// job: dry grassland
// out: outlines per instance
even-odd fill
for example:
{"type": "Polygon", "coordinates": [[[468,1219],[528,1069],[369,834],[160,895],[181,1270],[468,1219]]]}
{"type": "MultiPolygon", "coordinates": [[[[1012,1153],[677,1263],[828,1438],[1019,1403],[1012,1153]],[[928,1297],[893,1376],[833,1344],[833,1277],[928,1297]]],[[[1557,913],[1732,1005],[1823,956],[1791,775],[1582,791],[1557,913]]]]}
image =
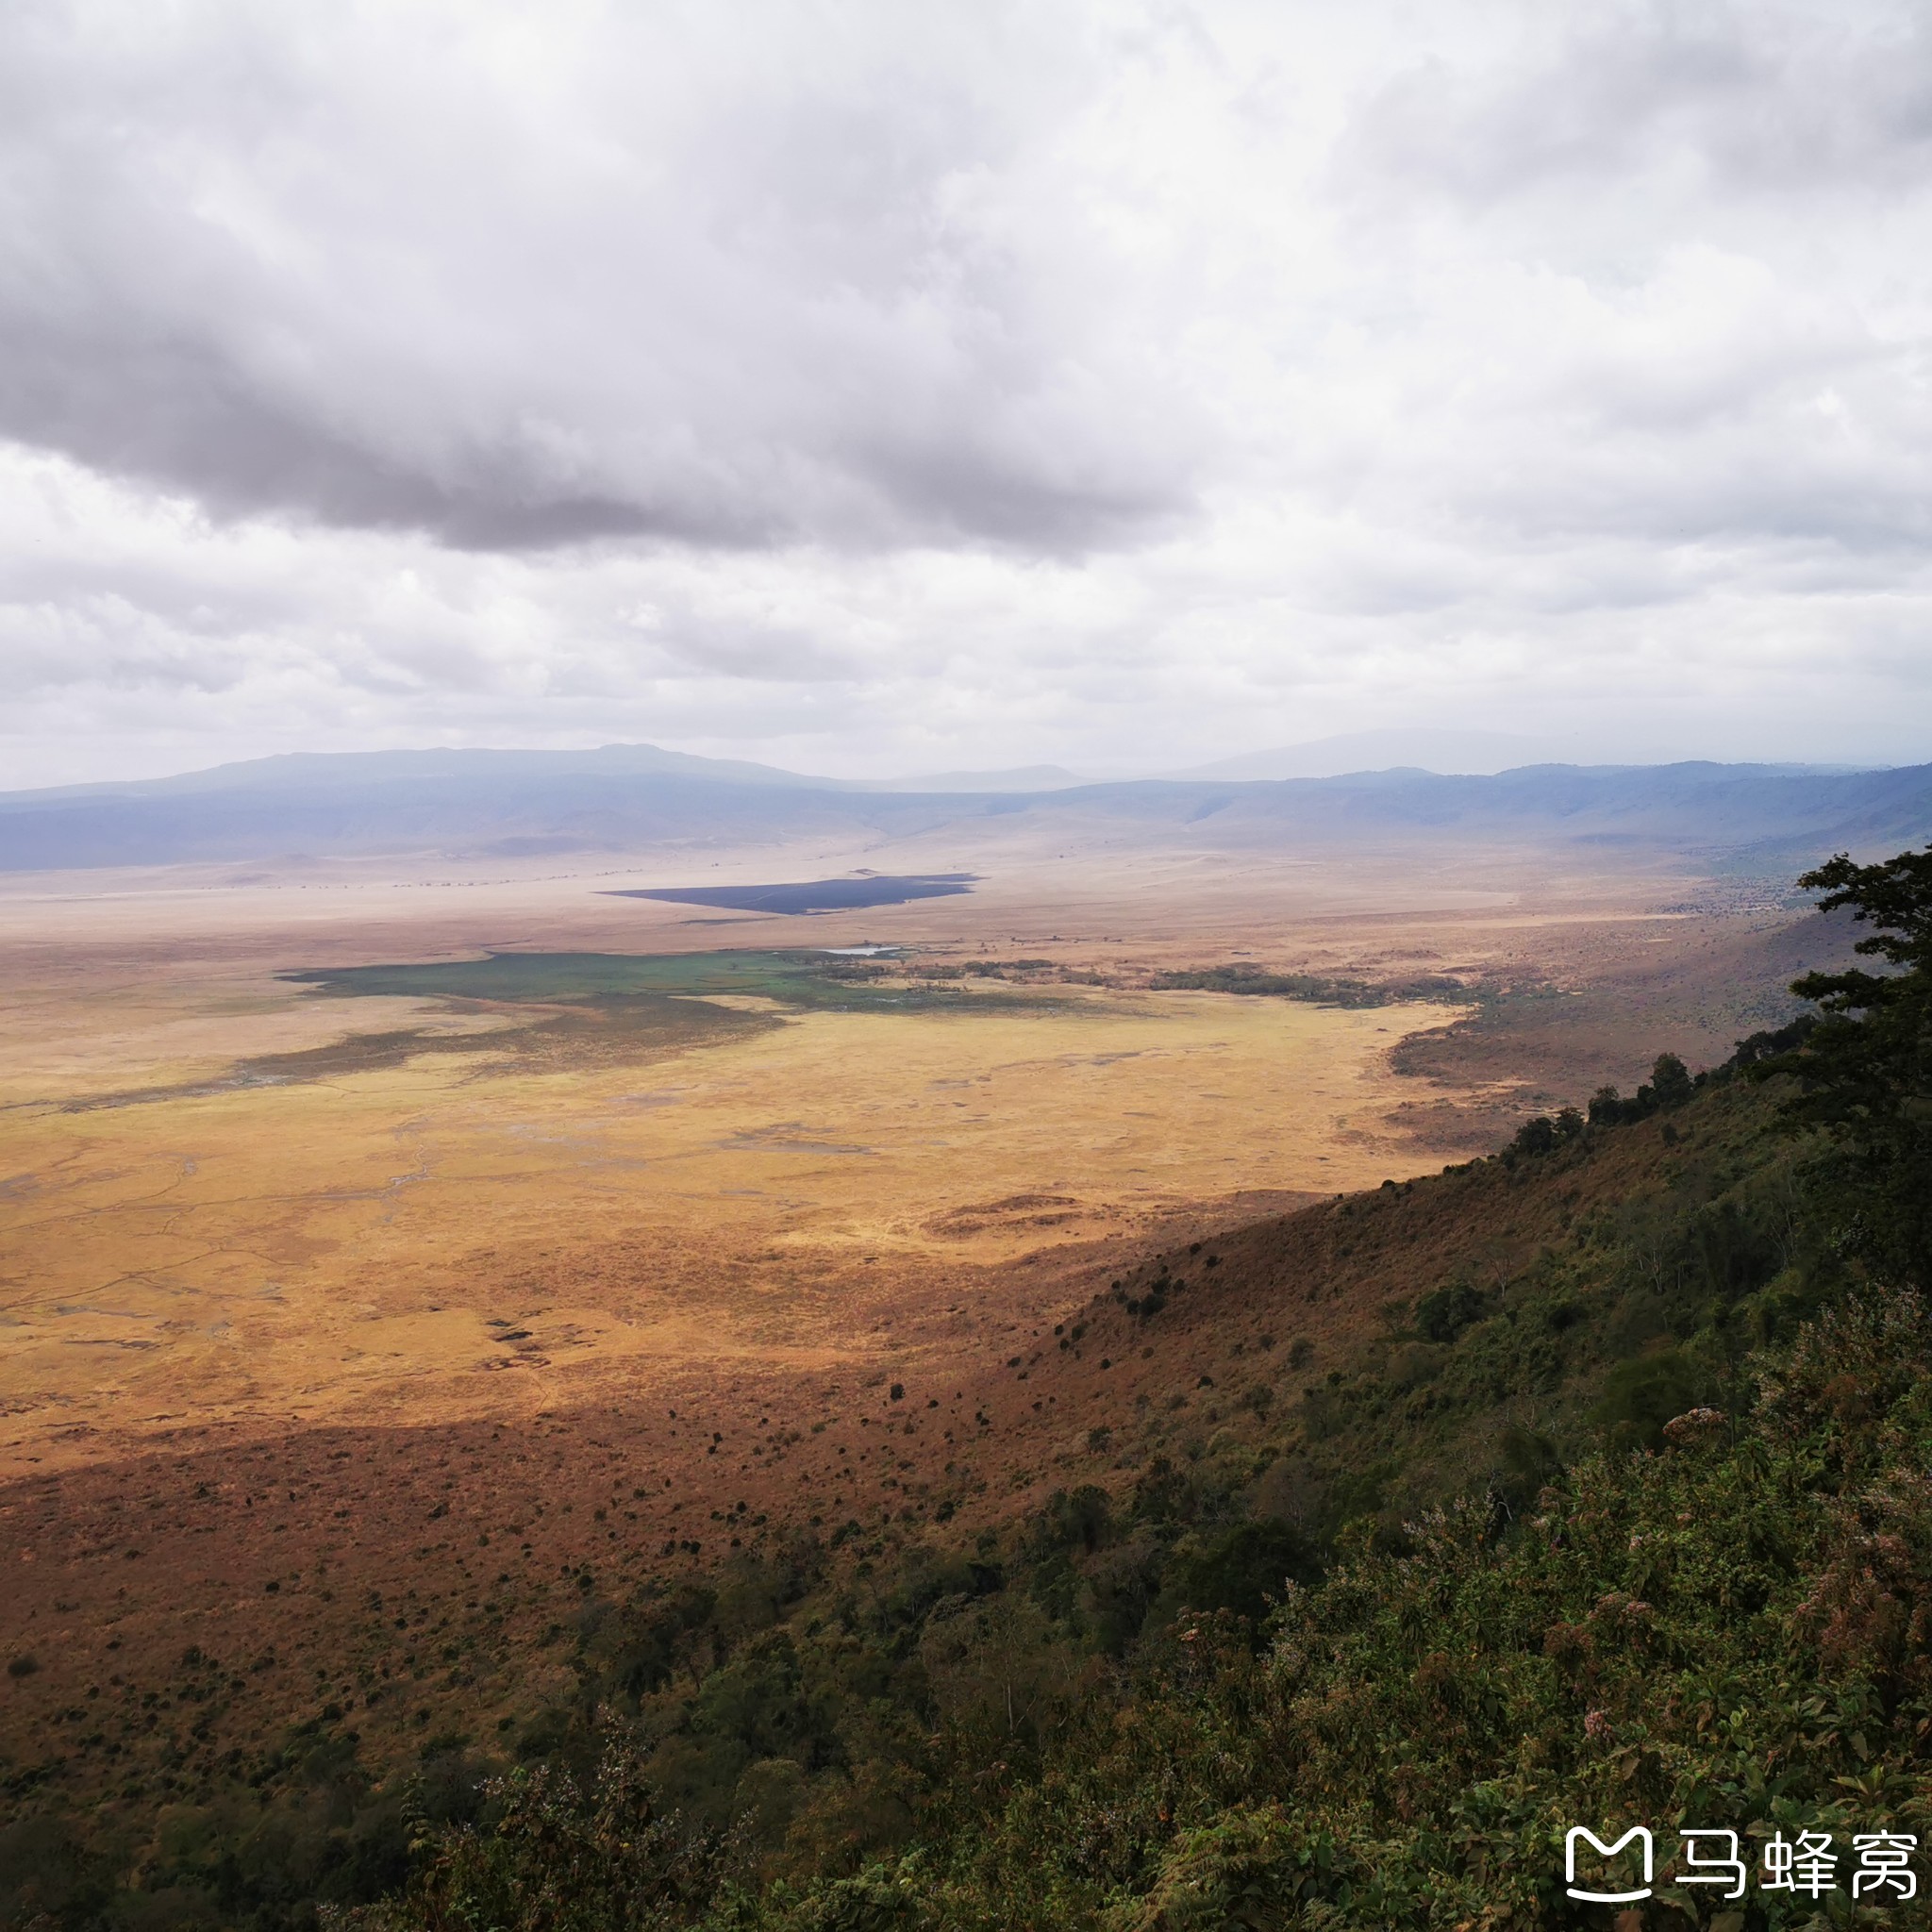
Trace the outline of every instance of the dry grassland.
{"type": "Polygon", "coordinates": [[[42,1667],[8,1689],[0,1767],[64,1766],[75,1786],[140,1806],[275,1745],[294,1720],[346,1713],[378,1770],[450,1731],[507,1739],[571,1685],[557,1638],[594,1573],[605,1593],[861,1523],[870,1538],[959,1537],[1079,1481],[1120,1482],[1109,1429],[1218,1441],[1236,1393],[1302,1343],[1325,1366],[1378,1330],[1385,1300],[1555,1236],[1437,1205],[1428,1241],[1405,1228],[1427,1191],[1269,1219],[1492,1144],[1523,1112],[1637,1078],[1663,1047],[1703,1064],[1769,1016],[1823,927],[1640,865],[1592,875],[1566,856],[1219,853],[1004,844],[997,820],[978,844],[661,855],[647,864],[356,866],[0,880],[0,1642],[42,1667]],[[487,950],[659,954],[856,943],[901,941],[926,961],[1048,958],[1033,1005],[948,1012],[702,1009],[620,1028],[596,1012],[315,995],[275,976],[298,968],[473,958],[487,950]],[[815,919],[725,916],[599,895],[617,887],[823,877],[858,868],[980,873],[972,895],[815,919]],[[1413,1005],[1355,1011],[1146,987],[1154,973],[1230,963],[1381,978],[1453,973],[1491,990],[1481,1009],[1413,1005]],[[1137,1324],[1108,1291],[1157,1267],[1189,1281],[1159,1324],[1137,1324]],[[96,1698],[151,1701],[144,1743],[102,1743],[96,1698]],[[214,1702],[173,1708],[189,1645],[224,1681],[214,1702]]]}
{"type": "Polygon", "coordinates": [[[217,870],[0,881],[10,941],[0,946],[0,1469],[16,1473],[114,1457],[180,1428],[216,1422],[264,1434],[314,1422],[444,1423],[638,1396],[699,1364],[776,1374],[876,1359],[975,1272],[1128,1252],[1184,1217],[1208,1224],[1433,1167],[1506,1127],[1515,1111],[1643,1065],[1657,1046],[1726,1043],[1751,958],[1790,922],[1657,916],[1672,878],[1575,875],[1522,855],[1464,854],[1453,867],[1393,857],[1008,852],[895,849],[891,863],[982,872],[973,895],[808,920],[725,915],[603,895],[650,880],[809,876],[872,861],[870,853],[760,852],[511,876],[345,865],[242,877],[217,870]],[[734,1012],[692,1003],[690,1031],[596,1043],[580,1021],[547,1064],[515,1049],[532,1012],[391,998],[325,999],[275,977],[295,967],[474,957],[485,949],[682,953],[724,946],[834,945],[902,940],[934,959],[1034,955],[1112,986],[1054,985],[1051,1008],[937,1012],[734,1012]],[[1383,976],[1453,970],[1542,991],[1485,1017],[1421,1004],[1359,1011],[1144,989],[1151,971],[1232,959],[1383,976]],[[353,1056],[290,1079],[285,1058],[374,1033],[403,1040],[387,1066],[353,1056]],[[271,1069],[275,1085],[235,1085],[236,1068],[271,1069]]]}
{"type": "MultiPolygon", "coordinates": [[[[1374,1183],[1414,1155],[1378,1124],[1399,1098],[1386,1051],[1405,1026],[1450,1019],[1445,1009],[1351,1012],[1201,994],[1069,991],[1065,1010],[904,1015],[814,1013],[632,1065],[536,1074],[498,1071],[488,1058],[419,1057],[398,1069],[72,1111],[33,1104],[0,1114],[0,1280],[6,1288],[5,1452],[11,1468],[66,1460],[142,1431],[208,1419],[278,1424],[379,1415],[423,1421],[543,1406],[694,1359],[824,1364],[863,1344],[879,1316],[862,1272],[937,1258],[983,1265],[1045,1243],[1115,1234],[1186,1206],[1265,1191],[1335,1191],[1374,1183]],[[824,1288],[826,1273],[860,1278],[850,1302],[824,1288]]],[[[232,1016],[150,1010],[149,1029],[123,1008],[112,1051],[88,1050],[80,1072],[96,1078],[133,1058],[156,1074],[183,1074],[179,1047],[232,1016]]],[[[286,1035],[258,1011],[242,1022],[252,1042],[316,1040],[319,1019],[363,1027],[362,1003],[288,1000],[286,1035]]]]}

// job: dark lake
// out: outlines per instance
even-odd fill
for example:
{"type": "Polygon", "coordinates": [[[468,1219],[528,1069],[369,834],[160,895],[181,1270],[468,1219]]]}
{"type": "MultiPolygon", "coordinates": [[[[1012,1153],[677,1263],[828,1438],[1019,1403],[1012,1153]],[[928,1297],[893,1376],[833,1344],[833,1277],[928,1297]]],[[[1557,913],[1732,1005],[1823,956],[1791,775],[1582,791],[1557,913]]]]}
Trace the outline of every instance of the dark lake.
{"type": "Polygon", "coordinates": [[[872,875],[785,884],[620,890],[608,894],[737,910],[784,914],[799,914],[894,905],[919,899],[967,893],[978,875],[968,874],[908,875],[872,875]]]}

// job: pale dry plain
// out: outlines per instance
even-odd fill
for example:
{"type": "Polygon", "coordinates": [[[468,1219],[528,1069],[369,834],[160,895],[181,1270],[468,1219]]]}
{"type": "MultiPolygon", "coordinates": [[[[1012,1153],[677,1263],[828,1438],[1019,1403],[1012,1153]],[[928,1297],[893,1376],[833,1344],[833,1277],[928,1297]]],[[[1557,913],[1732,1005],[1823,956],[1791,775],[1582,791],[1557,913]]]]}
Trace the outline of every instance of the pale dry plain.
{"type": "MultiPolygon", "coordinates": [[[[823,877],[877,861],[862,851],[667,855],[636,865],[352,866],[9,879],[0,900],[0,1473],[43,1472],[120,1456],[207,1424],[266,1436],[310,1424],[442,1422],[633,1398],[705,1365],[778,1375],[904,1357],[905,1347],[992,1348],[997,1307],[972,1332],[959,1287],[1056,1254],[1124,1253],[1180,1219],[1245,1214],[1439,1166],[1534,1091],[1438,1066],[1432,1081],[1400,1071],[1399,1043],[1465,1019],[1468,1009],[1420,1002],[1358,1010],[1146,987],[1153,971],[1230,962],[1382,977],[1447,971],[1577,999],[1605,977],[1776,930],[1775,918],[1657,912],[1684,880],[1584,875],[1516,855],[1464,854],[1454,867],[1364,854],[1335,861],[1189,853],[1072,856],[997,848],[891,854],[891,868],[979,871],[971,895],[812,918],[751,918],[604,896],[621,886],[823,877]],[[685,953],[725,947],[842,947],[871,941],[907,945],[915,963],[1047,958],[1031,1005],[1001,1005],[1011,990],[974,981],[957,1011],[797,1011],[740,1000],[715,1032],[535,1062],[508,1043],[528,1016],[468,1003],[327,997],[276,976],[299,968],[475,958],[486,951],[685,953]],[[238,1084],[237,1064],[409,1028],[426,1044],[403,1061],[238,1084]],[[499,1036],[502,1050],[427,1051],[453,1033],[499,1036]]],[[[1736,1015],[1716,994],[1706,1030],[1717,1042],[1736,1015]]],[[[1602,1044],[1575,1055],[1578,1082],[1602,1070],[1602,1044]]]]}

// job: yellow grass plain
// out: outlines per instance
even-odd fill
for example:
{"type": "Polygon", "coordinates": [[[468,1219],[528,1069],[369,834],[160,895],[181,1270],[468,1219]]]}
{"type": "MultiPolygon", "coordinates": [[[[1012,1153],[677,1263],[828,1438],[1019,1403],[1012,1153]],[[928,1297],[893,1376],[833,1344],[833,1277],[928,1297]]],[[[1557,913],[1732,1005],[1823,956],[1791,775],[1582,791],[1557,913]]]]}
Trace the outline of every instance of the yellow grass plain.
{"type": "Polygon", "coordinates": [[[788,1014],[774,1026],[626,1066],[536,1074],[438,1057],[324,1080],[65,1112],[43,1096],[63,1065],[73,1092],[207,1071],[208,1044],[282,1049],[399,1022],[449,1026],[450,1017],[406,1001],[335,1001],[220,983],[202,997],[136,985],[41,1036],[40,1065],[13,1061],[14,1104],[0,1115],[3,1466],[13,1471],[87,1457],[192,1419],[270,1426],[360,1417],[404,1420],[539,1406],[702,1357],[823,1365],[878,1327],[908,1270],[983,1262],[1143,1225],[1175,1208],[1258,1191],[1343,1191],[1418,1165],[1415,1148],[1382,1124],[1400,1096],[1386,1053],[1402,1032],[1453,1017],[1434,1007],[1350,1011],[1204,994],[1069,990],[1052,1010],[788,1014]]]}
{"type": "MultiPolygon", "coordinates": [[[[1034,849],[992,817],[971,843],[671,853],[564,865],[445,860],[36,875],[0,878],[0,1474],[99,1463],[210,1424],[255,1435],[345,1421],[405,1424],[639,1399],[698,1369],[881,1371],[915,1345],[985,1353],[1147,1244],[1434,1166],[1471,1151],[1471,1123],[1521,1111],[1515,1069],[1396,1074],[1391,1050],[1466,1010],[1415,1004],[1358,1011],[1144,988],[1158,970],[1239,959],[1317,973],[1473,973],[1574,987],[1705,941],[1703,926],[1652,909],[1681,880],[1484,850],[1328,854],[1120,850],[1106,824],[1083,844],[1034,849]],[[228,1086],[238,1062],[402,1028],[430,1037],[527,1025],[532,1011],[316,995],[276,977],[293,968],[475,958],[485,950],[646,953],[845,944],[902,941],[927,959],[1049,958],[1051,1007],[925,1013],[794,1011],[699,1045],[661,1040],[629,1061],[541,1067],[512,1050],[442,1054],[278,1086],[228,1086]],[[827,876],[877,864],[978,874],[972,893],[802,921],[608,897],[622,886],[827,876]],[[161,1101],[99,1103],[163,1086],[196,1089],[161,1101]]],[[[1550,1082],[1565,1096],[1590,1090],[1604,1062],[1554,1040],[1550,1082]]],[[[1634,1027],[1631,1069],[1680,1034],[1634,1027]]]]}
{"type": "Polygon", "coordinates": [[[1496,1146],[1521,1117],[1642,1075],[1664,1046],[1707,1065],[1800,965],[1789,916],[1744,908],[1691,914],[1697,881],[1578,851],[1217,852],[1120,842],[1111,821],[1030,846],[1000,816],[908,846],[570,855],[511,866],[494,857],[0,877],[0,1655],[34,1654],[45,1667],[8,1689],[5,1747],[21,1766],[68,1753],[92,1685],[168,1687],[192,1649],[237,1667],[186,1739],[160,1721],[136,1757],[71,1755],[75,1803],[113,1805],[130,1778],[255,1759],[315,1710],[314,1664],[356,1657],[360,1761],[381,1776],[447,1732],[527,1724],[574,1686],[554,1640],[586,1587],[711,1576],[728,1552],[844,1524],[951,1548],[1116,1468],[1115,1448],[1182,1398],[1190,1429],[1306,1346],[1325,1372],[1427,1279],[1424,1253],[1354,1246],[1355,1221],[1287,1209],[1496,1146]],[[851,946],[897,941],[918,968],[1040,958],[1022,983],[946,979],[974,1008],[731,1012],[642,1000],[566,1010],[315,992],[280,974],[534,952],[643,955],[851,946]],[[977,873],[972,893],[814,919],[740,915],[605,895],[625,887],[823,878],[869,867],[977,873]],[[1481,1005],[1341,1009],[1151,986],[1166,971],[1231,964],[1397,982],[1443,974],[1483,990],[1481,1005]],[[1152,1324],[1115,1303],[1171,1268],[1190,1290],[1152,1324]],[[409,1654],[425,1615],[463,1665],[409,1654]]]}

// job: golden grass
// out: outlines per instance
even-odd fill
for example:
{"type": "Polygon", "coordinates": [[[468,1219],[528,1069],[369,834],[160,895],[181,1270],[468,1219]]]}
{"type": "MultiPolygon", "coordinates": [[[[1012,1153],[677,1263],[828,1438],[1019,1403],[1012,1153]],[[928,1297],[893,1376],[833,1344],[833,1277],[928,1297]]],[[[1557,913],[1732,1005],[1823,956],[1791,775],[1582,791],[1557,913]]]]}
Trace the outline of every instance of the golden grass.
{"type": "Polygon", "coordinates": [[[283,1050],[377,1025],[454,1024],[399,1001],[323,1002],[219,978],[170,991],[135,980],[25,1014],[35,1042],[13,1060],[0,1129],[0,1468],[83,1460],[184,1422],[225,1421],[265,1428],[360,1415],[417,1421],[536,1406],[704,1360],[824,1365],[891,1320],[866,1284],[1128,1229],[1173,1208],[1256,1190],[1343,1191],[1427,1163],[1382,1122],[1400,1095],[1385,1057],[1401,1033],[1451,1017],[1431,1008],[1347,1012],[1206,994],[1082,992],[1056,1011],[796,1015],[775,1028],[626,1066],[480,1076],[477,1060],[436,1058],[330,1080],[64,1113],[45,1102],[218,1074],[218,1052],[283,1050]]]}

